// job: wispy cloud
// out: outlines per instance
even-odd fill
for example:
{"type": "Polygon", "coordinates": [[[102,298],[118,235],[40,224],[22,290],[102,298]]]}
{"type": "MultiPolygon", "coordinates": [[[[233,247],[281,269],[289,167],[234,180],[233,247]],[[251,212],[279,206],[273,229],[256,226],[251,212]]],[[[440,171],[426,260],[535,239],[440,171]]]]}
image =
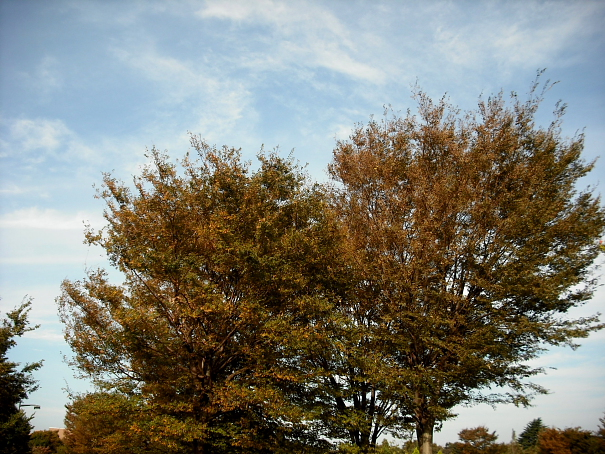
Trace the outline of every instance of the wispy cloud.
{"type": "Polygon", "coordinates": [[[234,1],[208,1],[197,13],[201,19],[221,19],[250,24],[255,23],[269,28],[267,35],[272,39],[264,41],[265,50],[248,61],[255,63],[256,68],[276,69],[271,63],[278,63],[279,67],[298,67],[325,68],[356,79],[381,84],[384,80],[384,72],[378,67],[364,62],[355,39],[353,39],[350,32],[330,10],[311,2],[279,2],[271,0],[252,2],[234,1]]]}
{"type": "Polygon", "coordinates": [[[32,189],[22,187],[15,184],[9,184],[3,187],[0,187],[0,194],[7,195],[14,195],[23,194],[31,190],[32,189]]]}
{"type": "Polygon", "coordinates": [[[574,2],[553,2],[548,1],[520,3],[479,2],[475,5],[473,17],[480,17],[481,21],[468,21],[468,5],[456,4],[443,4],[443,10],[434,18],[435,32],[433,46],[446,59],[462,67],[477,67],[490,63],[503,68],[534,69],[543,66],[556,66],[565,65],[578,53],[573,50],[578,44],[578,40],[596,32],[602,25],[602,19],[605,14],[605,3],[596,1],[574,2]]]}
{"type": "Polygon", "coordinates": [[[271,0],[249,2],[241,0],[222,1],[208,0],[197,13],[200,18],[230,21],[236,28],[249,27],[250,39],[258,42],[251,52],[240,60],[240,64],[247,64],[258,70],[271,70],[289,68],[323,68],[360,80],[380,85],[386,81],[401,80],[402,76],[415,77],[428,71],[444,71],[444,64],[460,71],[482,70],[488,65],[509,69],[533,70],[543,66],[565,65],[578,53],[573,51],[579,39],[599,30],[605,13],[605,3],[598,1],[574,2],[479,2],[472,4],[441,1],[433,1],[411,8],[405,4],[389,2],[380,3],[355,19],[355,28],[347,27],[327,6],[314,2],[282,2],[271,0]]]}
{"type": "Polygon", "coordinates": [[[43,118],[20,118],[2,121],[4,128],[7,132],[1,143],[2,149],[0,157],[5,158],[17,158],[33,164],[38,164],[50,159],[55,159],[61,161],[97,161],[98,157],[95,151],[84,143],[73,131],[68,128],[62,120],[43,118]]]}
{"type": "Polygon", "coordinates": [[[49,55],[45,55],[40,61],[33,71],[30,73],[25,72],[20,74],[20,78],[25,82],[30,84],[33,89],[46,101],[50,100],[50,95],[61,89],[64,83],[64,78],[61,69],[61,65],[59,61],[56,57],[49,55]]]}
{"type": "MultiPolygon", "coordinates": [[[[152,41],[148,39],[145,43],[127,44],[112,49],[112,53],[120,62],[137,71],[146,79],[157,85],[158,107],[164,111],[180,110],[189,114],[188,125],[178,124],[179,133],[184,133],[183,127],[197,133],[202,127],[204,131],[211,131],[217,136],[233,131],[246,112],[247,118],[254,117],[251,95],[245,84],[235,79],[226,78],[217,68],[211,68],[202,62],[195,62],[166,55],[158,50],[152,41]]],[[[169,120],[160,126],[165,131],[170,128],[169,120]]]]}
{"type": "Polygon", "coordinates": [[[71,132],[62,121],[58,120],[38,119],[39,120],[25,119],[20,119],[12,122],[10,129],[13,138],[19,142],[21,149],[25,151],[40,150],[55,151],[71,136],[71,132]]]}
{"type": "MultiPolygon", "coordinates": [[[[103,227],[106,223],[100,214],[92,214],[81,211],[75,213],[46,208],[29,207],[0,215],[0,265],[4,266],[31,267],[51,265],[55,267],[81,265],[87,266],[104,263],[105,255],[100,247],[83,244],[85,225],[89,224],[98,229],[103,227]]],[[[39,282],[28,286],[27,292],[38,298],[31,289],[41,286],[39,282]]],[[[12,269],[5,268],[1,277],[5,280],[7,275],[13,273],[12,269]]]]}
{"type": "Polygon", "coordinates": [[[85,223],[94,221],[95,225],[103,225],[103,220],[99,215],[81,212],[74,214],[63,213],[54,209],[40,209],[36,207],[31,207],[17,210],[0,216],[0,228],[18,228],[16,229],[28,228],[50,230],[77,230],[82,231],[85,223]]]}
{"type": "Polygon", "coordinates": [[[64,337],[61,330],[63,328],[59,325],[56,329],[48,328],[41,327],[37,329],[27,333],[25,336],[30,339],[41,341],[56,343],[60,343],[64,342],[64,337]]]}

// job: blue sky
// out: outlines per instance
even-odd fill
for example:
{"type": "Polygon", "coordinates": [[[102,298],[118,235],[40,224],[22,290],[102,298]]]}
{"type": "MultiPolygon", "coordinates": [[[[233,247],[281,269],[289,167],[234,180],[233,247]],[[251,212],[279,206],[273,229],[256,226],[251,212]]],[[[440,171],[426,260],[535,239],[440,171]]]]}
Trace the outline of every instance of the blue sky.
{"type": "MultiPolygon", "coordinates": [[[[0,2],[0,290],[2,314],[19,303],[26,294],[35,299],[31,319],[42,326],[22,339],[11,357],[18,361],[46,360],[37,375],[41,388],[28,401],[42,406],[33,421],[37,429],[62,426],[67,388],[78,392],[87,388],[62,361],[68,353],[54,300],[62,280],[83,278],[86,267],[107,266],[101,251],[83,245],[83,220],[102,227],[102,202],[94,199],[94,184],[101,185],[101,172],[110,171],[127,180],[145,162],[144,149],[154,146],[178,158],[188,150],[188,131],[203,136],[209,143],[242,147],[244,156],[252,160],[262,145],[294,153],[316,180],[324,180],[336,139],[345,139],[356,122],[364,122],[390,104],[397,112],[415,108],[409,92],[416,83],[435,98],[447,93],[453,103],[466,110],[475,106],[479,95],[515,91],[523,97],[539,68],[547,68],[546,77],[561,82],[547,93],[539,119],[546,126],[557,99],[569,104],[562,130],[570,136],[583,129],[586,135],[585,159],[591,160],[602,154],[605,141],[605,1],[425,1],[168,1],[4,0],[0,2]]],[[[602,331],[585,340],[580,350],[553,349],[535,363],[558,368],[535,380],[554,392],[535,400],[535,407],[523,410],[508,406],[460,408],[458,418],[446,423],[436,442],[456,441],[459,429],[485,424],[507,442],[513,429],[519,433],[530,420],[540,416],[547,425],[595,428],[605,409],[605,335],[602,331]]],[[[573,313],[578,316],[605,310],[605,293],[602,287],[588,304],[573,313]]],[[[584,183],[597,185],[605,170],[602,159],[584,183]]]]}

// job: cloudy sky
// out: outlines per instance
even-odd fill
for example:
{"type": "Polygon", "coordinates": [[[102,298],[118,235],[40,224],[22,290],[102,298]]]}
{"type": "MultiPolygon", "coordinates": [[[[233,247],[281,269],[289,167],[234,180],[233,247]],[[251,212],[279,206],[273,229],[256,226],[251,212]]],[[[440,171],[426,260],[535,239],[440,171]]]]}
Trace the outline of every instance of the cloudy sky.
{"type": "MultiPolygon", "coordinates": [[[[582,130],[586,135],[585,158],[591,160],[602,154],[605,141],[605,2],[601,1],[297,1],[171,1],[1,0],[0,5],[0,297],[0,312],[5,313],[28,295],[34,299],[31,321],[42,326],[22,339],[11,358],[24,362],[45,358],[45,365],[37,374],[41,388],[28,401],[42,406],[33,421],[37,429],[62,426],[67,389],[80,392],[87,388],[62,361],[68,353],[54,300],[62,280],[83,278],[86,268],[106,265],[101,251],[82,245],[84,220],[101,227],[103,204],[93,198],[103,172],[110,171],[127,180],[145,161],[145,149],[154,146],[178,158],[188,150],[188,132],[199,134],[212,144],[242,147],[245,158],[253,159],[261,146],[294,153],[316,180],[327,180],[325,171],[336,139],[346,138],[354,125],[382,112],[386,104],[401,112],[415,108],[409,92],[416,83],[434,98],[447,94],[452,102],[464,109],[474,108],[480,95],[514,91],[524,97],[538,69],[547,67],[546,78],[561,82],[548,92],[539,119],[546,126],[557,99],[569,104],[563,130],[568,137],[582,130]]],[[[512,429],[519,433],[530,420],[540,416],[547,425],[595,429],[605,409],[605,333],[599,333],[584,341],[580,350],[553,349],[535,363],[551,369],[536,381],[552,390],[552,394],[536,399],[534,408],[518,409],[508,406],[460,408],[458,418],[446,423],[436,442],[456,441],[458,430],[483,424],[498,432],[501,441],[509,441],[512,429]]],[[[605,293],[602,288],[575,316],[605,311],[605,293]]],[[[605,170],[603,159],[583,184],[597,185],[605,170]]]]}

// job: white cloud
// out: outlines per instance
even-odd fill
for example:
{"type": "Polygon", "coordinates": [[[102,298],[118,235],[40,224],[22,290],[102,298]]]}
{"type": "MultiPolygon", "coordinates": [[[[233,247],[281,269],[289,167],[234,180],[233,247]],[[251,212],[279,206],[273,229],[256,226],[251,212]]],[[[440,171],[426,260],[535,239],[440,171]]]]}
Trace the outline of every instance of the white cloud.
{"type": "Polygon", "coordinates": [[[187,88],[189,88],[193,85],[205,85],[208,81],[203,78],[201,74],[197,74],[184,62],[172,57],[158,54],[156,50],[150,45],[146,47],[126,50],[126,48],[113,48],[114,55],[121,61],[143,73],[149,79],[159,82],[169,82],[173,87],[171,96],[179,91],[188,92],[187,88]]]}
{"type": "Polygon", "coordinates": [[[311,2],[287,2],[271,0],[259,0],[252,2],[241,0],[222,1],[218,0],[210,0],[205,3],[205,7],[197,12],[198,16],[205,18],[209,17],[239,21],[255,20],[272,24],[280,30],[284,35],[294,35],[300,33],[303,28],[313,33],[328,33],[335,36],[345,47],[353,48],[353,44],[349,37],[349,32],[342,22],[328,10],[311,2]]]}
{"type": "Polygon", "coordinates": [[[96,225],[104,223],[98,215],[91,216],[89,213],[80,212],[73,214],[63,213],[57,210],[51,209],[40,209],[36,207],[31,207],[17,210],[0,216],[0,228],[18,228],[16,229],[28,228],[50,230],[77,230],[82,231],[84,227],[84,223],[94,218],[96,225]]]}
{"type": "Polygon", "coordinates": [[[18,75],[20,82],[27,84],[29,89],[35,91],[37,102],[47,103],[52,99],[52,95],[62,88],[64,84],[64,76],[62,72],[62,67],[61,63],[55,56],[49,55],[45,55],[40,59],[38,64],[29,71],[19,71],[18,75]]]}
{"type": "Polygon", "coordinates": [[[34,86],[42,96],[47,96],[63,87],[63,76],[60,69],[61,65],[57,58],[47,55],[41,60],[32,76],[29,76],[34,86]]]}
{"type": "Polygon", "coordinates": [[[253,2],[235,1],[209,1],[197,13],[201,19],[225,19],[237,22],[258,23],[270,27],[270,39],[263,41],[270,49],[249,60],[257,69],[268,68],[273,69],[282,67],[303,66],[314,68],[326,68],[359,80],[363,80],[379,84],[385,79],[382,69],[363,61],[364,56],[354,38],[345,25],[329,10],[312,2],[279,2],[271,0],[253,2]]]}
{"type": "Polygon", "coordinates": [[[569,63],[569,53],[573,54],[579,38],[595,32],[605,11],[603,2],[588,1],[584,2],[567,2],[477,3],[472,16],[481,20],[468,21],[469,9],[459,4],[446,4],[435,20],[434,49],[449,61],[463,67],[481,67],[490,64],[503,68],[535,69],[544,66],[560,66],[569,63]]]}
{"type": "MultiPolygon", "coordinates": [[[[605,10],[605,3],[596,1],[578,2],[479,2],[471,4],[442,1],[426,3],[413,8],[401,3],[382,3],[375,8],[370,8],[352,21],[347,19],[346,12],[328,9],[333,5],[314,2],[283,2],[271,0],[248,1],[240,0],[208,0],[197,13],[201,19],[229,20],[238,28],[249,26],[262,27],[257,43],[260,47],[248,46],[252,50],[239,61],[258,71],[290,68],[322,68],[379,85],[387,81],[401,80],[402,76],[415,77],[425,72],[440,73],[445,71],[444,65],[454,65],[448,69],[464,72],[470,69],[483,70],[487,67],[528,70],[567,64],[578,53],[573,50],[579,39],[599,30],[605,10]]],[[[254,41],[259,29],[250,27],[249,42],[254,41]]]]}
{"type": "Polygon", "coordinates": [[[266,5],[267,3],[274,4],[273,2],[256,2],[256,7],[248,2],[215,2],[206,2],[206,6],[197,12],[199,16],[204,18],[211,17],[241,21],[248,19],[256,12],[264,11],[262,10],[266,9],[260,6],[264,3],[266,5]]]}
{"type": "Polygon", "coordinates": [[[332,126],[333,134],[330,138],[337,140],[347,140],[350,136],[352,132],[352,125],[348,123],[344,124],[336,124],[332,126]]]}
{"type": "MultiPolygon", "coordinates": [[[[18,276],[23,276],[26,271],[41,265],[47,275],[50,269],[56,270],[72,266],[95,266],[105,262],[105,255],[103,250],[98,246],[83,244],[85,224],[89,222],[96,229],[103,227],[105,223],[97,217],[91,217],[81,212],[76,214],[62,213],[52,209],[42,210],[35,208],[17,210],[0,217],[0,264],[2,271],[0,277],[6,284],[10,280],[9,276],[14,272],[18,276]],[[52,269],[46,266],[51,265],[52,269]]],[[[40,284],[34,272],[32,280],[28,284],[25,293],[29,293],[36,298],[38,297],[32,289],[40,284]]],[[[57,283],[65,276],[58,276],[57,283]]]]}
{"type": "Polygon", "coordinates": [[[62,120],[56,119],[38,118],[34,119],[28,118],[21,118],[2,121],[7,125],[7,135],[2,142],[2,157],[22,159],[30,163],[37,164],[44,162],[50,158],[65,161],[97,161],[98,158],[94,150],[89,147],[72,131],[68,128],[62,120]]]}
{"type": "Polygon", "coordinates": [[[22,150],[27,151],[42,149],[42,150],[55,151],[72,134],[62,121],[42,119],[38,120],[22,119],[13,121],[10,130],[13,138],[19,142],[22,150]]]}
{"type": "Polygon", "coordinates": [[[29,191],[28,190],[28,189],[18,186],[15,184],[10,184],[6,186],[1,188],[0,189],[0,194],[9,195],[13,195],[22,194],[29,191]]]}
{"type": "MultiPolygon", "coordinates": [[[[252,98],[250,92],[243,82],[226,77],[218,68],[212,68],[201,62],[197,63],[168,56],[157,50],[153,43],[149,42],[143,45],[139,43],[113,49],[113,54],[124,64],[139,71],[145,78],[157,84],[159,89],[155,92],[160,96],[159,103],[163,112],[167,107],[187,112],[190,119],[186,125],[180,123],[174,126],[180,135],[187,129],[193,132],[202,131],[208,140],[226,135],[241,127],[239,121],[245,116],[249,119],[254,119],[254,110],[251,106],[252,98]]],[[[159,124],[153,133],[170,131],[171,127],[169,121],[159,124]]]]}
{"type": "Polygon", "coordinates": [[[25,336],[30,339],[48,342],[64,342],[64,337],[61,330],[61,327],[57,327],[57,329],[50,329],[41,327],[37,329],[27,333],[25,336]]]}

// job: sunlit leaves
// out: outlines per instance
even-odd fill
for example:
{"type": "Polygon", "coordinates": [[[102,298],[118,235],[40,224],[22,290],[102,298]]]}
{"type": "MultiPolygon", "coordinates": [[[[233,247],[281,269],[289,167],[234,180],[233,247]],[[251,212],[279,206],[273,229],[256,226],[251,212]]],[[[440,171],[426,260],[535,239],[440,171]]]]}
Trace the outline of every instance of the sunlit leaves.
{"type": "Polygon", "coordinates": [[[520,102],[514,94],[509,104],[502,94],[480,101],[477,111],[462,113],[443,99],[437,102],[417,90],[418,115],[394,116],[387,110],[383,119],[356,126],[349,140],[338,142],[329,171],[339,186],[334,199],[348,234],[357,284],[350,301],[369,319],[366,335],[385,368],[383,376],[390,372],[399,378],[388,385],[397,398],[400,411],[413,414],[420,442],[429,453],[433,425],[451,415],[449,410],[458,404],[511,402],[524,405],[542,389],[525,380],[542,371],[526,364],[548,345],[570,344],[602,326],[596,317],[566,319],[567,310],[589,299],[595,287],[590,268],[598,253],[597,239],[603,234],[605,215],[599,200],[590,190],[579,192],[575,185],[593,166],[582,161],[583,136],[566,139],[559,136],[563,105],[556,110],[554,122],[546,129],[536,126],[534,116],[541,101],[535,84],[527,102],[520,102]]]}
{"type": "Polygon", "coordinates": [[[74,363],[101,388],[140,398],[148,416],[128,424],[134,430],[171,449],[218,452],[291,451],[320,449],[326,439],[348,441],[364,452],[372,448],[382,433],[400,434],[413,421],[424,454],[430,453],[433,428],[452,416],[455,405],[479,403],[527,405],[534,394],[545,391],[527,380],[542,371],[527,364],[549,345],[571,344],[601,327],[597,317],[568,318],[568,311],[589,299],[594,289],[592,264],[601,250],[596,242],[604,232],[605,214],[592,190],[581,191],[575,186],[593,167],[581,159],[584,137],[561,138],[560,124],[564,106],[558,106],[549,128],[537,127],[534,117],[541,100],[534,85],[528,102],[506,101],[502,94],[480,101],[476,111],[462,113],[443,98],[436,102],[417,90],[418,115],[390,116],[357,125],[348,140],[338,141],[329,170],[336,184],[330,189],[311,184],[304,173],[292,160],[261,151],[257,169],[242,161],[239,150],[226,147],[216,149],[193,135],[192,152],[176,163],[155,149],[149,153],[150,162],[129,186],[107,173],[99,197],[105,200],[108,226],[100,231],[87,228],[86,240],[105,249],[112,265],[124,274],[123,284],[111,283],[104,271],[91,270],[82,282],[64,282],[59,302],[68,340],[75,353],[74,363]]]}
{"type": "Polygon", "coordinates": [[[330,305],[328,264],[337,244],[323,192],[307,183],[306,177],[293,161],[270,154],[259,154],[260,168],[252,172],[234,148],[212,148],[196,137],[191,137],[195,156],[188,155],[178,165],[154,149],[149,155],[151,162],[134,181],[133,189],[107,174],[99,196],[107,202],[106,216],[109,226],[100,232],[88,230],[87,241],[104,247],[111,261],[125,276],[123,285],[110,284],[104,271],[93,271],[81,282],[64,282],[60,304],[68,340],[76,355],[74,361],[84,373],[94,377],[100,387],[139,392],[145,399],[152,417],[144,430],[166,443],[170,440],[186,449],[227,449],[230,444],[249,451],[271,445],[302,440],[304,415],[289,396],[289,389],[300,385],[300,371],[292,362],[315,332],[313,324],[330,305]]]}

